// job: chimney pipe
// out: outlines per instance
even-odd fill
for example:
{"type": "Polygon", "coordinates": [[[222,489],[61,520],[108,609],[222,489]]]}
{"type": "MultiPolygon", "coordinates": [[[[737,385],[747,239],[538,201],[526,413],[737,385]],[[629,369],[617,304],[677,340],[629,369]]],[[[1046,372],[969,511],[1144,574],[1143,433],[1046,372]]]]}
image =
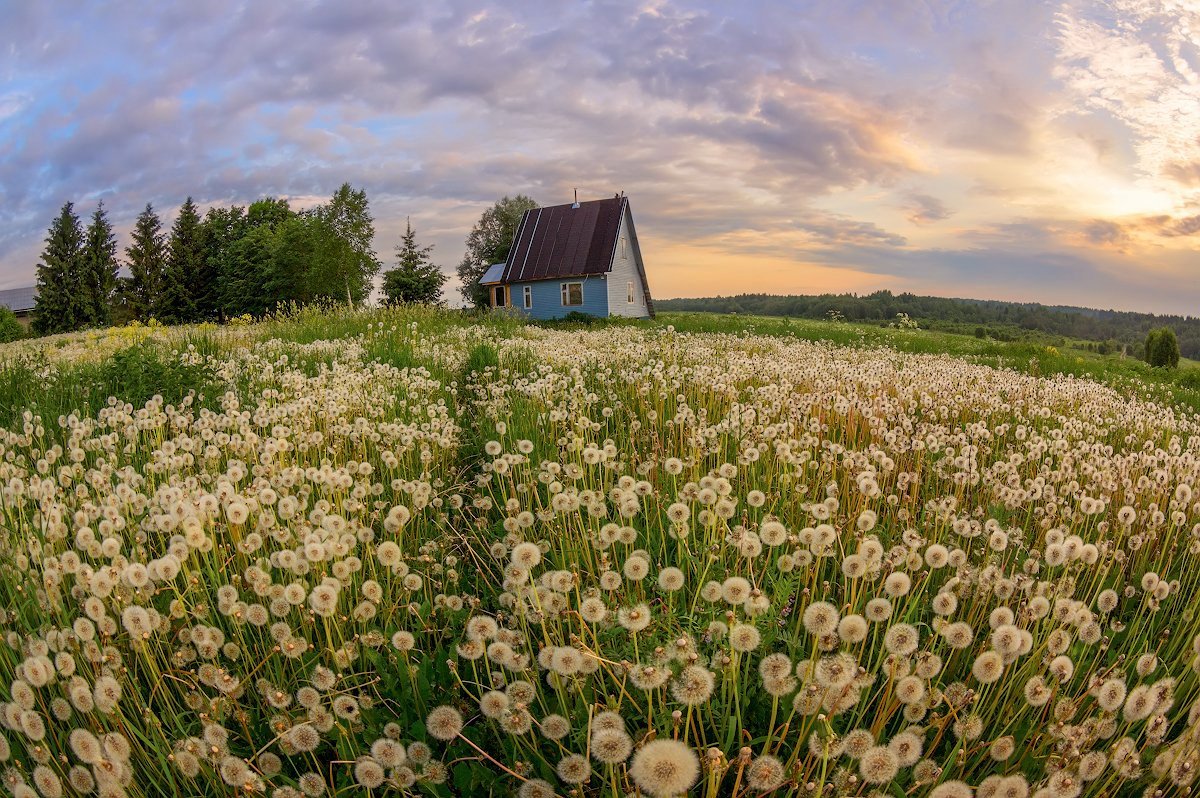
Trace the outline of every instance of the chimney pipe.
{"type": "Polygon", "coordinates": [[[572,205],[572,209],[577,209],[580,207],[578,199],[578,191],[576,187],[574,190],[574,201],[572,205]]]}

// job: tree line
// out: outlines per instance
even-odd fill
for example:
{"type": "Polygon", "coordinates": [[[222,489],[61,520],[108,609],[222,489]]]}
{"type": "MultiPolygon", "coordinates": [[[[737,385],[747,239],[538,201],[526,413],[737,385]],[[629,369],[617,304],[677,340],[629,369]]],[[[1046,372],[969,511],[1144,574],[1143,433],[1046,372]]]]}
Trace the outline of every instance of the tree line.
{"type": "Polygon", "coordinates": [[[958,299],[879,291],[861,296],[853,294],[791,295],[748,294],[702,298],[655,300],[660,310],[697,311],[823,319],[834,312],[848,321],[884,324],[894,321],[899,313],[905,313],[923,328],[970,334],[1007,340],[1017,340],[1029,333],[1040,333],[1093,342],[1099,352],[1125,352],[1129,355],[1150,360],[1147,337],[1154,330],[1169,326],[1177,339],[1178,350],[1184,357],[1200,358],[1200,317],[1166,315],[991,300],[958,299]]]}
{"type": "MultiPolygon", "coordinates": [[[[116,237],[103,202],[98,203],[85,229],[71,202],[66,202],[49,227],[37,272],[37,293],[32,324],[34,333],[47,334],[153,319],[165,324],[218,321],[246,315],[261,316],[284,303],[306,304],[322,300],[360,304],[369,298],[382,265],[373,249],[374,223],[365,191],[344,183],[328,202],[307,210],[293,210],[285,199],[268,197],[243,206],[209,208],[203,215],[189,196],[168,231],[150,203],[138,216],[123,258],[119,257],[116,237]]],[[[396,265],[384,274],[383,285],[386,302],[437,302],[446,278],[431,259],[432,246],[420,246],[410,221],[396,249],[396,265]]]]}

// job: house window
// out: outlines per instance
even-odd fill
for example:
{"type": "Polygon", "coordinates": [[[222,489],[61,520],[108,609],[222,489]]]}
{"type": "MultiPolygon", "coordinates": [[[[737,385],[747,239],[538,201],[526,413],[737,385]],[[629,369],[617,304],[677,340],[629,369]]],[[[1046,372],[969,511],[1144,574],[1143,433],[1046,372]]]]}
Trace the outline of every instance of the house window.
{"type": "Polygon", "coordinates": [[[561,283],[562,306],[583,306],[583,298],[582,283],[578,282],[561,283]]]}
{"type": "Polygon", "coordinates": [[[622,259],[627,259],[627,239],[623,237],[620,240],[620,254],[622,259]]]}
{"type": "Polygon", "coordinates": [[[494,307],[503,307],[506,305],[505,296],[505,286],[496,286],[494,290],[494,307]]]}
{"type": "Polygon", "coordinates": [[[527,285],[523,287],[523,300],[524,308],[528,309],[532,308],[532,291],[531,286],[527,285]]]}
{"type": "Polygon", "coordinates": [[[630,280],[627,284],[627,302],[630,304],[634,303],[635,299],[634,283],[630,280]]]}

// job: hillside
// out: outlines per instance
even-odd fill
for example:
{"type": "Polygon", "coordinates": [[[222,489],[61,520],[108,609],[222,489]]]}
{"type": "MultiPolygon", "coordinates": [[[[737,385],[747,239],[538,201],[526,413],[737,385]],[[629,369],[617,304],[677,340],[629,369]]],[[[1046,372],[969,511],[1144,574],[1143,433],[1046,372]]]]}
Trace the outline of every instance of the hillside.
{"type": "Polygon", "coordinates": [[[1068,339],[1090,342],[1093,350],[1102,353],[1121,351],[1137,356],[1149,330],[1167,325],[1175,330],[1183,357],[1200,359],[1200,317],[1167,315],[1028,303],[948,298],[881,291],[866,295],[836,294],[782,296],[763,294],[656,300],[656,308],[665,311],[698,311],[823,319],[836,312],[844,320],[885,325],[894,321],[899,313],[905,313],[923,328],[970,334],[1007,341],[1031,340],[1060,346],[1068,339]]]}

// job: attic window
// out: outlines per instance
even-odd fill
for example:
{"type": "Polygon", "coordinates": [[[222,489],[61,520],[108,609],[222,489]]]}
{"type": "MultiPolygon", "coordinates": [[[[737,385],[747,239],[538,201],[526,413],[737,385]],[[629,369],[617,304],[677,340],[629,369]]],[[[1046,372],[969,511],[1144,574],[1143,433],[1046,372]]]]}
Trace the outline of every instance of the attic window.
{"type": "Polygon", "coordinates": [[[624,236],[620,240],[620,257],[623,259],[627,259],[627,240],[624,236]]]}
{"type": "Polygon", "coordinates": [[[583,306],[582,282],[567,282],[561,284],[562,306],[583,306]]]}

